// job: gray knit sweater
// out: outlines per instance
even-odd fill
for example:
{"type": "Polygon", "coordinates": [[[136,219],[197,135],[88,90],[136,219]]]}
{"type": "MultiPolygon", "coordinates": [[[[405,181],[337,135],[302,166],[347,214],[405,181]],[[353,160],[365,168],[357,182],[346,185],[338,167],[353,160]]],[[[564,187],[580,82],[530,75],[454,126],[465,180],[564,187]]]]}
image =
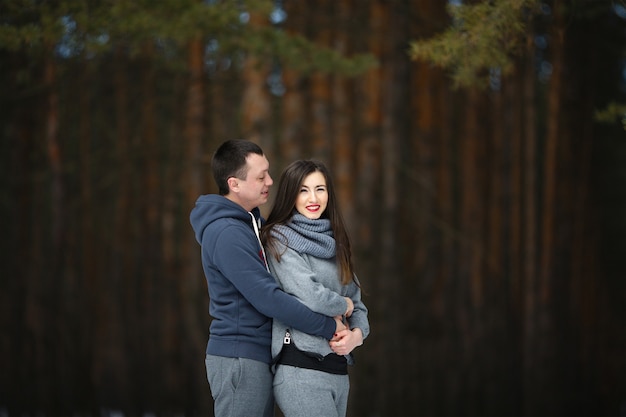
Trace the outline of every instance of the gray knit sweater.
{"type": "MultiPolygon", "coordinates": [[[[345,286],[341,285],[335,254],[335,244],[329,222],[325,219],[311,220],[299,214],[295,214],[289,224],[276,227],[274,234],[280,240],[277,245],[278,253],[282,253],[280,262],[268,253],[268,263],[272,274],[285,292],[293,295],[313,311],[330,316],[342,315],[346,309],[346,303],[343,297],[350,297],[354,305],[353,315],[347,320],[351,328],[361,328],[364,340],[368,335],[370,330],[367,315],[368,311],[361,299],[360,288],[353,282],[345,286]]],[[[324,338],[310,335],[290,328],[292,342],[301,350],[325,356],[333,352],[324,338]]],[[[272,356],[276,357],[281,350],[287,326],[278,320],[274,320],[272,334],[272,356]]],[[[351,357],[347,359],[352,363],[351,357]]]]}

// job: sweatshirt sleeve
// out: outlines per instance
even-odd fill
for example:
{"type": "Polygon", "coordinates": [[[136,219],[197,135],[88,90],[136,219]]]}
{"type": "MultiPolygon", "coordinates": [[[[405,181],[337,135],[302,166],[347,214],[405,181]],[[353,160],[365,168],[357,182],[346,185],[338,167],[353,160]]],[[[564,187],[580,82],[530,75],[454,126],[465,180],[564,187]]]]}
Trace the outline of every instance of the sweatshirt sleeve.
{"type": "Polygon", "coordinates": [[[289,294],[293,295],[313,311],[319,313],[331,316],[343,315],[347,309],[347,303],[343,296],[321,284],[317,279],[316,274],[298,252],[290,248],[280,245],[281,256],[280,263],[273,257],[269,258],[271,271],[283,290],[289,294]]]}
{"type": "Polygon", "coordinates": [[[261,249],[255,237],[243,227],[232,226],[225,229],[216,237],[217,241],[212,245],[214,253],[208,255],[213,258],[214,263],[221,272],[237,289],[254,308],[264,315],[278,320],[294,328],[306,333],[323,337],[330,341],[336,329],[336,324],[333,318],[312,311],[294,297],[287,294],[281,290],[275,280],[266,269],[263,261],[261,249]]]}
{"type": "MultiPolygon", "coordinates": [[[[354,305],[354,309],[352,315],[348,318],[348,322],[351,328],[360,328],[363,335],[363,339],[367,338],[370,332],[370,327],[368,319],[368,310],[362,300],[360,287],[353,281],[348,285],[347,292],[347,296],[351,298],[354,305]]],[[[355,280],[357,280],[355,275],[355,280]]]]}

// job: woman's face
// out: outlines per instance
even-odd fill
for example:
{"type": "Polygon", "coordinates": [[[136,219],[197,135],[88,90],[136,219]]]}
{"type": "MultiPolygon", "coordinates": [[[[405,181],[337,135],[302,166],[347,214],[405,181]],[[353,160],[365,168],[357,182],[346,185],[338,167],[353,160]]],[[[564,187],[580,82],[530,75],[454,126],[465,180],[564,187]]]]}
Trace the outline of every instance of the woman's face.
{"type": "Polygon", "coordinates": [[[295,203],[295,207],[298,212],[309,219],[319,219],[326,209],[328,201],[328,192],[324,175],[320,172],[316,171],[308,175],[304,180],[301,186],[295,203]]]}

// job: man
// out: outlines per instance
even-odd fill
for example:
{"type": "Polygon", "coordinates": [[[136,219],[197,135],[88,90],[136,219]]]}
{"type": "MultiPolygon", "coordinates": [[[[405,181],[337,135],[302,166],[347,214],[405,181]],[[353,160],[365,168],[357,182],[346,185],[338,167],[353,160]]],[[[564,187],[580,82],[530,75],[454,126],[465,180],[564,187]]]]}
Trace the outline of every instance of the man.
{"type": "Polygon", "coordinates": [[[268,271],[258,232],[261,221],[259,206],[267,202],[269,188],[273,182],[269,172],[269,163],[260,147],[252,142],[241,140],[232,140],[223,143],[214,154],[212,161],[213,175],[219,189],[219,195],[201,195],[189,217],[197,240],[201,245],[202,264],[207,281],[210,301],[209,312],[213,318],[206,353],[206,370],[214,402],[215,416],[273,416],[274,408],[272,389],[272,375],[270,370],[272,317],[296,329],[331,340],[334,334],[346,327],[338,320],[312,312],[293,297],[283,292],[268,271]]]}

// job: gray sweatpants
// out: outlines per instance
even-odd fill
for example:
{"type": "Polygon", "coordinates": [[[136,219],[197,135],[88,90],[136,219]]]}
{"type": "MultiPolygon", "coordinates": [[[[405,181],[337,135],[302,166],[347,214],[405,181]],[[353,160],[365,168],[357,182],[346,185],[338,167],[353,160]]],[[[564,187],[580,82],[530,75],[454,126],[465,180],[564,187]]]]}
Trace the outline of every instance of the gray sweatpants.
{"type": "Polygon", "coordinates": [[[285,365],[278,365],[275,373],[273,385],[276,402],[286,417],[342,417],[346,415],[349,390],[349,375],[337,375],[324,372],[285,365]]]}
{"type": "Polygon", "coordinates": [[[211,355],[206,355],[205,362],[208,380],[214,402],[214,413],[216,417],[272,417],[274,413],[274,402],[272,390],[272,375],[269,364],[245,358],[230,358],[211,355]]]}

